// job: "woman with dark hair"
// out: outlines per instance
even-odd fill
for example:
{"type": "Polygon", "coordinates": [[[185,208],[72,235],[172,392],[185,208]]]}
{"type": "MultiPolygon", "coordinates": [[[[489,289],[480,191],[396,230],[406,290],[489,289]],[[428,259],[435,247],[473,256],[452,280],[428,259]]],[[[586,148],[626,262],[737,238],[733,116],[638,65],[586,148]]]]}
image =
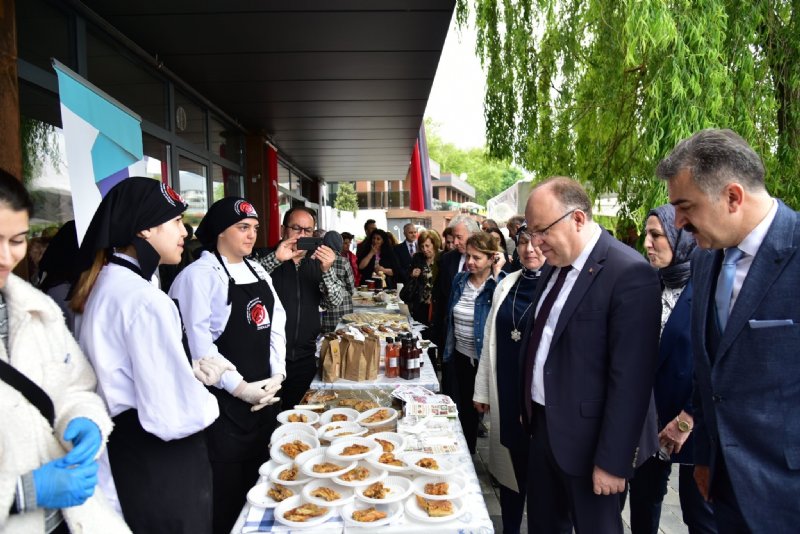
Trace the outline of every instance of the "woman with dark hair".
{"type": "Polygon", "coordinates": [[[201,256],[178,274],[169,292],[179,308],[186,330],[186,339],[193,362],[206,357],[213,357],[233,364],[210,389],[220,405],[220,416],[206,431],[213,476],[214,532],[229,532],[245,502],[248,489],[256,483],[259,466],[269,459],[268,443],[276,421],[275,410],[268,407],[280,400],[276,395],[286,374],[286,338],[285,333],[286,313],[274,290],[271,279],[260,264],[249,260],[259,228],[258,214],[250,202],[240,197],[226,197],[214,203],[199,224],[196,234],[204,249],[201,256]]]}
{"type": "MultiPolygon", "coordinates": [[[[203,431],[220,415],[216,399],[194,376],[192,362],[182,343],[182,322],[174,302],[151,282],[158,265],[179,263],[186,231],[181,220],[187,205],[171,187],[151,178],[131,177],[114,186],[101,201],[81,244],[78,260],[82,272],[71,302],[72,309],[84,315],[77,320],[78,339],[97,372],[99,389],[115,424],[100,471],[100,483],[108,495],[117,501],[128,524],[137,532],[212,532],[211,469],[203,431]]],[[[206,376],[208,384],[218,381],[224,366],[216,366],[210,357],[206,369],[198,369],[198,376],[206,376]]]]}
{"type": "Polygon", "coordinates": [[[424,230],[418,234],[417,245],[418,252],[412,258],[407,277],[408,281],[403,287],[399,297],[409,306],[412,318],[421,323],[430,326],[432,318],[432,290],[438,271],[438,263],[441,243],[438,234],[431,230],[424,230]]]}
{"type": "Polygon", "coordinates": [[[384,281],[386,289],[396,289],[395,275],[395,271],[398,267],[391,243],[386,232],[379,229],[375,229],[370,236],[371,247],[362,249],[362,250],[357,258],[359,271],[362,280],[375,279],[384,281]]]}
{"type": "Polygon", "coordinates": [[[70,287],[77,279],[78,274],[76,270],[75,261],[78,251],[78,245],[75,221],[71,219],[61,227],[52,239],[39,264],[40,275],[38,284],[38,288],[52,298],[59,306],[64,314],[69,330],[74,333],[74,313],[69,307],[67,299],[70,287]]]}
{"type": "Polygon", "coordinates": [[[130,532],[123,522],[99,494],[95,495],[98,467],[96,458],[113,427],[100,397],[94,393],[96,378],[89,363],[67,329],[60,309],[49,297],[11,272],[25,256],[33,203],[22,183],[4,171],[0,171],[0,384],[0,491],[5,507],[0,509],[0,529],[5,533],[51,533],[64,534],[69,532],[104,533],[130,532]]]}
{"type": "Polygon", "coordinates": [[[489,470],[500,484],[500,504],[504,533],[519,533],[526,497],[528,438],[522,427],[519,385],[520,352],[524,327],[533,312],[533,297],[545,259],[540,249],[532,243],[524,225],[516,235],[516,246],[523,269],[507,275],[497,286],[494,293],[492,306],[486,324],[480,362],[477,373],[473,398],[475,407],[479,413],[489,412],[491,423],[491,432],[489,438],[489,470]]]}
{"type": "Polygon", "coordinates": [[[646,219],[644,245],[651,265],[657,269],[662,285],[662,317],[658,364],[654,385],[654,395],[659,422],[661,451],[637,468],[630,483],[630,503],[631,529],[634,534],[658,533],[662,506],[673,462],[679,463],[679,493],[683,519],[691,533],[715,533],[717,528],[711,507],[702,497],[693,477],[692,405],[691,401],[693,365],[690,318],[692,292],[690,257],[696,246],[694,235],[675,226],[675,208],[668,203],[649,211],[646,219]]]}
{"type": "Polygon", "coordinates": [[[491,234],[494,239],[496,240],[499,250],[503,252],[504,258],[508,258],[508,253],[506,244],[505,237],[502,232],[498,227],[494,226],[487,229],[486,232],[491,234]]]}
{"type": "Polygon", "coordinates": [[[447,375],[451,376],[448,390],[454,392],[460,421],[470,453],[474,453],[476,449],[479,415],[472,402],[475,385],[475,379],[481,355],[484,338],[484,327],[491,308],[494,290],[505,259],[490,233],[479,232],[469,237],[466,242],[466,272],[459,272],[453,280],[445,324],[447,332],[443,354],[443,365],[448,366],[447,375]]]}

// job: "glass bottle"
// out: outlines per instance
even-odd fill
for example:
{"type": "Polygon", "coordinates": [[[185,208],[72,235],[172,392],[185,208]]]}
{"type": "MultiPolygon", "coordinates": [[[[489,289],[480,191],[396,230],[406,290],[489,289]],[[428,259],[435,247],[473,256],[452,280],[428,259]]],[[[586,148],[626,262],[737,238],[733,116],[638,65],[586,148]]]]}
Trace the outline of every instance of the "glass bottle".
{"type": "Polygon", "coordinates": [[[390,337],[386,339],[385,356],[385,376],[388,378],[397,378],[399,374],[399,364],[398,360],[399,354],[399,349],[393,338],[390,337]]]}
{"type": "Polygon", "coordinates": [[[401,341],[401,347],[399,353],[399,377],[407,380],[411,378],[409,375],[410,369],[411,349],[409,341],[405,336],[402,336],[401,341]]]}

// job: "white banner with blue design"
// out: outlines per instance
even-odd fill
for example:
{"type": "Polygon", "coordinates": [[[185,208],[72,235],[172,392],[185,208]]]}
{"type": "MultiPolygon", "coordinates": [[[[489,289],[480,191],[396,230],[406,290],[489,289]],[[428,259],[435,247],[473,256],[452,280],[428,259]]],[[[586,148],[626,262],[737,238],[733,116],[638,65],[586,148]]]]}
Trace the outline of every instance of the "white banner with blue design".
{"type": "Polygon", "coordinates": [[[140,117],[58,61],[52,60],[58,79],[62,121],[77,234],[79,244],[102,198],[110,188],[131,175],[129,168],[144,157],[140,117]]]}

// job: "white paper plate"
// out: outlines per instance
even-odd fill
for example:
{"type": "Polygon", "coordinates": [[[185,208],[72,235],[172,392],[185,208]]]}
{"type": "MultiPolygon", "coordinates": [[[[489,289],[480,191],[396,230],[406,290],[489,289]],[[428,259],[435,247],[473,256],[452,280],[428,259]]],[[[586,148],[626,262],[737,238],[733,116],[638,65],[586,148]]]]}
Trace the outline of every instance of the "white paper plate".
{"type": "Polygon", "coordinates": [[[259,475],[265,477],[269,477],[270,473],[279,465],[277,461],[269,460],[263,464],[259,468],[259,475]]]}
{"type": "Polygon", "coordinates": [[[288,511],[301,505],[307,502],[302,496],[295,496],[281,502],[275,509],[274,516],[277,521],[292,528],[302,529],[314,527],[326,522],[329,519],[334,516],[335,512],[334,507],[326,507],[327,511],[324,515],[310,519],[304,522],[297,522],[288,520],[284,518],[284,514],[288,511]]]}
{"type": "Polygon", "coordinates": [[[280,412],[277,417],[278,422],[282,424],[286,424],[290,423],[289,416],[294,414],[306,416],[307,419],[304,423],[312,425],[317,424],[320,416],[316,413],[309,410],[295,409],[291,409],[280,412]]]}
{"type": "Polygon", "coordinates": [[[411,492],[412,488],[412,484],[410,480],[406,478],[398,476],[390,476],[380,482],[390,491],[384,499],[376,499],[364,496],[364,493],[370,486],[360,486],[355,489],[355,494],[361,501],[373,504],[378,504],[398,502],[406,498],[411,492]]]}
{"type": "Polygon", "coordinates": [[[390,408],[378,407],[366,411],[361,414],[357,421],[361,425],[368,428],[379,427],[387,425],[397,419],[398,414],[397,410],[390,408]],[[366,422],[369,418],[379,412],[381,410],[385,410],[389,413],[389,417],[386,418],[379,421],[371,422],[366,422]]]}
{"type": "Polygon", "coordinates": [[[418,473],[431,476],[442,476],[451,474],[459,467],[453,461],[442,455],[438,455],[419,452],[409,452],[401,455],[401,459],[408,464],[409,469],[418,473]],[[422,458],[433,458],[439,466],[439,470],[424,468],[415,464],[422,458]]]}
{"type": "Polygon", "coordinates": [[[442,517],[430,517],[426,511],[420,507],[417,501],[416,495],[413,495],[406,500],[405,509],[409,517],[415,520],[428,523],[442,523],[454,520],[466,511],[466,506],[461,498],[450,499],[453,505],[454,513],[450,515],[442,517]]]}
{"type": "Polygon", "coordinates": [[[367,457],[365,461],[372,466],[378,469],[388,471],[389,473],[402,474],[411,473],[407,463],[403,460],[402,453],[399,455],[395,455],[395,458],[400,460],[403,462],[403,466],[398,466],[382,463],[379,461],[381,454],[367,457]]]}
{"type": "MultiPolygon", "coordinates": [[[[264,482],[258,484],[249,490],[246,497],[248,502],[253,506],[260,508],[271,508],[276,506],[280,503],[266,494],[275,485],[271,482],[264,482]]],[[[298,490],[294,488],[288,488],[296,495],[300,494],[298,490]]]]}
{"type": "Polygon", "coordinates": [[[302,494],[308,501],[321,506],[326,506],[337,507],[346,504],[354,499],[355,494],[353,488],[342,486],[326,479],[314,479],[309,482],[303,487],[302,494]],[[310,493],[320,487],[327,487],[337,492],[341,495],[341,499],[329,502],[317,497],[312,496],[310,493]]]}
{"type": "Polygon", "coordinates": [[[402,503],[385,503],[376,505],[354,501],[353,503],[347,504],[341,508],[340,512],[347,527],[362,527],[369,528],[376,527],[388,524],[396,519],[403,511],[403,507],[402,503]],[[365,523],[356,521],[352,518],[353,511],[367,509],[374,506],[378,510],[387,513],[387,517],[378,521],[365,523]]]}
{"type": "Polygon", "coordinates": [[[310,449],[320,448],[320,440],[305,433],[288,433],[283,436],[274,442],[270,449],[270,458],[279,463],[290,463],[295,460],[281,450],[282,445],[298,440],[308,445],[310,449]]]}
{"type": "Polygon", "coordinates": [[[353,461],[348,462],[334,461],[328,458],[326,453],[326,449],[322,448],[317,454],[306,456],[308,457],[303,458],[303,462],[300,466],[301,472],[311,478],[330,479],[345,473],[356,466],[357,462],[353,461]],[[326,473],[320,473],[313,471],[313,467],[318,464],[327,462],[329,461],[342,466],[342,469],[334,472],[326,473]]]}
{"type": "Polygon", "coordinates": [[[388,476],[388,472],[370,465],[364,462],[358,462],[357,467],[363,467],[369,471],[368,477],[363,480],[358,480],[350,481],[344,480],[339,476],[335,477],[334,481],[344,486],[351,487],[355,487],[366,486],[378,481],[382,480],[388,476]]]}
{"type": "Polygon", "coordinates": [[[279,426],[272,433],[270,440],[270,445],[288,433],[305,433],[313,437],[317,437],[317,430],[312,425],[305,423],[287,423],[279,426]]]}
{"type": "Polygon", "coordinates": [[[332,422],[355,422],[361,414],[359,412],[351,408],[342,407],[340,408],[332,408],[321,414],[319,421],[322,425],[332,422]],[[332,418],[336,415],[342,415],[348,418],[344,421],[333,421],[332,418]]]}
{"type": "Polygon", "coordinates": [[[397,455],[405,449],[406,443],[405,437],[398,433],[394,432],[378,432],[365,437],[375,440],[378,439],[391,442],[394,446],[393,454],[397,455]]]}
{"type": "Polygon", "coordinates": [[[359,460],[378,454],[382,449],[379,443],[371,439],[360,437],[352,437],[351,436],[335,439],[328,448],[327,456],[332,459],[343,461],[359,460]],[[369,448],[366,452],[352,455],[343,455],[344,449],[353,445],[361,445],[369,448]]]}
{"type": "Polygon", "coordinates": [[[466,492],[466,483],[464,479],[456,476],[419,476],[413,480],[411,485],[413,493],[430,500],[452,500],[460,497],[466,492]],[[425,484],[445,482],[449,484],[448,495],[430,495],[424,492],[425,484]]]}
{"type": "Polygon", "coordinates": [[[309,477],[305,476],[302,471],[298,467],[298,472],[295,480],[291,481],[282,480],[278,477],[284,470],[292,468],[293,464],[280,464],[270,473],[269,478],[270,481],[276,483],[289,487],[302,485],[309,481],[309,477]]]}
{"type": "Polygon", "coordinates": [[[328,441],[332,441],[341,437],[356,437],[361,436],[367,433],[368,429],[354,422],[344,423],[334,422],[336,423],[329,423],[321,428],[319,434],[320,438],[328,441]]]}

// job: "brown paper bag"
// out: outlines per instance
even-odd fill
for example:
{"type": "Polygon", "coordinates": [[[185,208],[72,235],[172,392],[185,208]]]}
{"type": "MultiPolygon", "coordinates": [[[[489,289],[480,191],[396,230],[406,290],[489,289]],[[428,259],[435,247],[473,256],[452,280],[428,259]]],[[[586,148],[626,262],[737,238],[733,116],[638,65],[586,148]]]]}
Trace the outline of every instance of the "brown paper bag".
{"type": "Polygon", "coordinates": [[[334,338],[328,342],[324,356],[322,374],[322,381],[328,383],[336,382],[342,375],[342,355],[340,351],[340,342],[338,338],[334,338]]]}
{"type": "Polygon", "coordinates": [[[365,341],[364,352],[366,363],[366,380],[376,380],[377,378],[380,361],[380,339],[376,336],[367,336],[365,341]]]}
{"type": "Polygon", "coordinates": [[[347,364],[346,360],[348,348],[350,342],[354,338],[349,334],[343,334],[340,338],[340,349],[339,349],[341,357],[341,367],[340,378],[345,378],[347,364]]]}
{"type": "Polygon", "coordinates": [[[354,381],[361,381],[365,379],[366,373],[366,361],[364,353],[364,342],[351,337],[347,346],[347,352],[345,358],[344,374],[343,378],[354,381]]]}

